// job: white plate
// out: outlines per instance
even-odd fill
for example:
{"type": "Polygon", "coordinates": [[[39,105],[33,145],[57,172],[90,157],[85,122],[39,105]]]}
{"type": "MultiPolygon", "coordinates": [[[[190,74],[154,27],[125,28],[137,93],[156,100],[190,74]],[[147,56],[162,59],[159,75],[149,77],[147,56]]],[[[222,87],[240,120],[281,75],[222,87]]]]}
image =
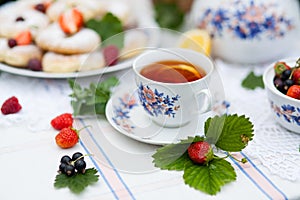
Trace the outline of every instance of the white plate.
{"type": "Polygon", "coordinates": [[[182,127],[176,128],[168,128],[162,127],[152,122],[150,118],[144,113],[143,108],[138,101],[137,91],[135,89],[123,87],[121,86],[114,94],[110,99],[107,104],[106,109],[106,117],[110,124],[118,131],[126,136],[138,141],[150,144],[161,145],[169,144],[178,142],[182,139],[189,137],[187,136],[203,135],[203,130],[206,119],[217,114],[223,114],[227,112],[228,106],[227,102],[224,103],[223,101],[219,104],[214,105],[213,111],[200,115],[188,124],[182,127]]]}
{"type": "Polygon", "coordinates": [[[131,58],[116,65],[95,70],[91,70],[82,72],[64,73],[50,73],[39,71],[33,71],[31,70],[14,67],[1,63],[0,64],[0,70],[2,71],[24,76],[40,78],[71,78],[84,77],[98,75],[102,74],[116,71],[124,69],[131,67],[131,64],[134,58],[131,58]]]}

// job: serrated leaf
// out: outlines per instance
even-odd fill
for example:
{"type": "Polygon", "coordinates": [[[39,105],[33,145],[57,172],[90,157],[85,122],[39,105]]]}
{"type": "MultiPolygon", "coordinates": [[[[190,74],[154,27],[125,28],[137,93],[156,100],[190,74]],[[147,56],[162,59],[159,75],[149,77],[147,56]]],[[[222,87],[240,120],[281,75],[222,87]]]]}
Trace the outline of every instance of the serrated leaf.
{"type": "Polygon", "coordinates": [[[242,86],[245,88],[249,89],[253,89],[252,90],[258,87],[264,88],[264,84],[262,79],[262,75],[259,76],[255,75],[253,71],[251,71],[245,78],[242,82],[242,86]]]}
{"type": "Polygon", "coordinates": [[[64,174],[58,174],[55,179],[54,186],[56,188],[63,188],[67,187],[74,193],[78,194],[82,192],[86,187],[93,184],[97,182],[99,178],[99,175],[96,175],[97,171],[95,168],[88,168],[90,169],[86,169],[86,171],[84,174],[78,173],[72,176],[68,176],[64,174]]]}
{"type": "Polygon", "coordinates": [[[183,177],[186,184],[196,189],[211,195],[215,195],[216,194],[220,191],[222,186],[228,183],[236,180],[236,174],[233,167],[231,165],[228,161],[221,159],[213,159],[212,161],[207,164],[209,165],[190,165],[185,168],[183,177]]]}
{"type": "Polygon", "coordinates": [[[182,170],[186,167],[184,166],[192,163],[191,159],[189,158],[186,150],[193,141],[199,141],[204,139],[202,137],[196,136],[195,138],[191,137],[178,143],[174,144],[170,144],[157,149],[156,153],[152,156],[154,158],[153,162],[155,163],[155,166],[165,170],[178,170],[176,171],[182,170]]]}
{"type": "Polygon", "coordinates": [[[73,114],[74,116],[83,115],[87,115],[104,114],[105,112],[105,107],[110,97],[111,93],[111,88],[115,86],[119,83],[118,79],[116,77],[112,76],[105,80],[96,84],[96,83],[91,82],[88,88],[83,88],[73,80],[71,78],[69,81],[69,86],[73,89],[73,93],[69,95],[71,98],[71,105],[73,109],[73,114]]]}
{"type": "Polygon", "coordinates": [[[97,32],[100,36],[103,42],[102,46],[105,46],[111,44],[115,45],[120,48],[122,48],[124,44],[124,34],[122,34],[123,30],[123,26],[121,22],[118,17],[109,12],[108,13],[104,15],[101,19],[91,19],[85,23],[86,27],[92,29],[97,32]]]}
{"type": "Polygon", "coordinates": [[[215,146],[225,151],[237,152],[240,151],[245,148],[249,141],[251,141],[253,136],[253,125],[250,120],[243,115],[239,116],[235,114],[236,115],[226,115],[225,121],[224,121],[222,129],[220,127],[216,130],[220,132],[216,133],[209,131],[211,129],[210,126],[215,126],[215,121],[220,121],[220,117],[218,116],[213,117],[215,118],[209,118],[205,123],[205,128],[204,126],[205,134],[206,138],[215,137],[215,135],[218,135],[218,138],[215,144],[215,146]]]}

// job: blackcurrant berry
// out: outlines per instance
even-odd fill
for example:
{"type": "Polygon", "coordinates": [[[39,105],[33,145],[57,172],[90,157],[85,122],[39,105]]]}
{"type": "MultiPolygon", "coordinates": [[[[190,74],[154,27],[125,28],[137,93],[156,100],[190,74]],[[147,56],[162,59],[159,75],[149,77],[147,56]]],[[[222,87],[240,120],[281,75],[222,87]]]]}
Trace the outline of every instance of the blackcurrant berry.
{"type": "Polygon", "coordinates": [[[69,164],[71,162],[71,158],[67,155],[66,155],[62,157],[60,162],[62,163],[69,164]]]}
{"type": "Polygon", "coordinates": [[[283,91],[283,80],[282,82],[281,78],[277,77],[275,77],[273,81],[274,85],[279,91],[283,91]]]}
{"type": "Polygon", "coordinates": [[[74,165],[76,170],[80,173],[84,173],[85,171],[86,166],[86,162],[84,160],[80,159],[76,161],[74,165]]]}
{"type": "Polygon", "coordinates": [[[13,47],[17,46],[17,41],[14,39],[8,39],[8,45],[10,48],[14,48],[13,47]]]}
{"type": "Polygon", "coordinates": [[[61,163],[59,166],[59,172],[61,173],[65,173],[65,169],[67,165],[66,163],[61,163]]]}
{"type": "Polygon", "coordinates": [[[289,88],[290,87],[293,85],[294,85],[294,81],[292,79],[288,79],[284,81],[283,84],[283,88],[286,93],[289,88]]]}
{"type": "Polygon", "coordinates": [[[288,69],[286,71],[285,69],[282,73],[281,78],[282,80],[286,80],[289,79],[290,76],[292,72],[292,70],[288,69]]]}
{"type": "Polygon", "coordinates": [[[75,171],[75,167],[72,165],[66,165],[65,170],[65,174],[69,176],[70,176],[74,175],[75,171]]]}
{"type": "Polygon", "coordinates": [[[80,156],[81,158],[80,159],[84,160],[83,154],[79,152],[77,152],[73,154],[72,157],[73,162],[74,161],[78,159],[80,156]]]}
{"type": "Polygon", "coordinates": [[[35,58],[31,59],[30,59],[28,63],[28,69],[32,70],[33,71],[42,71],[42,65],[40,60],[35,58]]]}

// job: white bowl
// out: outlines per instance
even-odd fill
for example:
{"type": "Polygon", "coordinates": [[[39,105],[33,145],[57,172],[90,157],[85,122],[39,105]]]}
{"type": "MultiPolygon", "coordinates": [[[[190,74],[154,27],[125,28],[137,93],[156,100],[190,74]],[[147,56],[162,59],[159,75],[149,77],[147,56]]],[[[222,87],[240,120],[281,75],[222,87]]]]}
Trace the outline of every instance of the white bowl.
{"type": "Polygon", "coordinates": [[[294,0],[238,0],[211,0],[207,1],[203,0],[195,0],[192,9],[189,22],[191,26],[207,30],[212,37],[212,56],[216,58],[220,58],[229,62],[245,64],[268,63],[273,60],[287,56],[291,49],[291,43],[298,41],[300,19],[299,2],[294,0]]]}
{"type": "MultiPolygon", "coordinates": [[[[274,63],[268,67],[265,71],[263,75],[263,80],[267,94],[270,104],[273,115],[275,119],[280,125],[293,132],[300,134],[300,100],[292,98],[286,95],[285,95],[278,90],[273,83],[273,80],[275,76],[274,68],[273,68],[275,63],[274,63]]],[[[279,60],[286,62],[290,67],[294,66],[297,60],[296,58],[291,58],[284,60],[279,60]]]]}

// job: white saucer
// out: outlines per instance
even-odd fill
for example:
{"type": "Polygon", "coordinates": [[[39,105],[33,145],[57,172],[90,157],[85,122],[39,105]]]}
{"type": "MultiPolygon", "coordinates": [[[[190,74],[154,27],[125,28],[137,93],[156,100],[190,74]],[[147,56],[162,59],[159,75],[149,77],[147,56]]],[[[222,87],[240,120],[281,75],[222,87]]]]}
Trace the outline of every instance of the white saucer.
{"type": "Polygon", "coordinates": [[[225,101],[215,105],[213,110],[196,118],[186,125],[182,127],[176,128],[170,128],[162,127],[153,122],[144,112],[143,107],[139,103],[138,97],[135,89],[129,88],[121,88],[123,89],[116,90],[113,96],[111,97],[106,106],[106,117],[110,124],[118,131],[126,136],[138,141],[150,144],[161,145],[169,144],[178,142],[182,139],[186,139],[188,136],[203,135],[204,133],[204,124],[207,118],[219,114],[223,114],[227,112],[228,107],[228,103],[225,101]]]}

